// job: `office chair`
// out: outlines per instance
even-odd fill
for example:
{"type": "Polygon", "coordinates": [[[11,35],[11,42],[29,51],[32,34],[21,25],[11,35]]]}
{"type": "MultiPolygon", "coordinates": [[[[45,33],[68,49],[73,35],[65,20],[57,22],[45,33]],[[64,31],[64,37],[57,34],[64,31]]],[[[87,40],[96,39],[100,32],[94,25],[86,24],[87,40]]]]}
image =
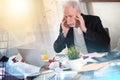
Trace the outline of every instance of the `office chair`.
{"type": "MultiPolygon", "coordinates": [[[[111,45],[109,43],[108,48],[108,52],[111,52],[111,45]]],[[[105,30],[108,34],[110,37],[109,30],[108,28],[104,28],[105,30]]]]}

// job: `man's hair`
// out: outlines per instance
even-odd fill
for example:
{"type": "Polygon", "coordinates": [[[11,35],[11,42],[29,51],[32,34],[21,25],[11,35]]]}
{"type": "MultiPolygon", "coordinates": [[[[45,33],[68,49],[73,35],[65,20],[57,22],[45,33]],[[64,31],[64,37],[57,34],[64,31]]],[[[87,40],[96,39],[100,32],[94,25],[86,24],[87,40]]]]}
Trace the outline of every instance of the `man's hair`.
{"type": "Polygon", "coordinates": [[[75,1],[68,1],[64,4],[64,8],[68,5],[72,6],[76,11],[80,10],[79,4],[75,1]]]}

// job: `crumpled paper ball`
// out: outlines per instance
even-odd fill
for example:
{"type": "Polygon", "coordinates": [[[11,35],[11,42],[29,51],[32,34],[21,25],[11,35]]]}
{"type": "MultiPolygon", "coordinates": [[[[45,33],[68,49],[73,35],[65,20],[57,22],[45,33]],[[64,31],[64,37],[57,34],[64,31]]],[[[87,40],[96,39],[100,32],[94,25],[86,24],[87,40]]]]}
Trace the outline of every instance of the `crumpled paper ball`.
{"type": "Polygon", "coordinates": [[[60,72],[63,71],[59,66],[59,62],[52,62],[49,66],[50,69],[56,71],[56,72],[60,72]]]}

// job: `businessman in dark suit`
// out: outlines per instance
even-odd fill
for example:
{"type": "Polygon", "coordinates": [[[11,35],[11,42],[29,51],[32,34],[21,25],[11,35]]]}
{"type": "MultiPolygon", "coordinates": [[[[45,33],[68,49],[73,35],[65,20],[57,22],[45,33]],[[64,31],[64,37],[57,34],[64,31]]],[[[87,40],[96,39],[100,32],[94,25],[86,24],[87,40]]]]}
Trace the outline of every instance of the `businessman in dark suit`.
{"type": "Polygon", "coordinates": [[[65,47],[66,49],[66,45],[69,49],[69,47],[75,45],[74,40],[74,32],[73,28],[80,28],[81,32],[82,30],[83,36],[85,43],[88,53],[95,52],[104,52],[108,51],[108,47],[110,43],[110,38],[108,34],[104,29],[100,19],[98,16],[88,15],[86,15],[82,14],[77,3],[73,1],[71,1],[67,3],[64,8],[64,15],[63,20],[60,26],[60,32],[57,39],[54,43],[54,49],[57,53],[61,52],[65,47]]]}

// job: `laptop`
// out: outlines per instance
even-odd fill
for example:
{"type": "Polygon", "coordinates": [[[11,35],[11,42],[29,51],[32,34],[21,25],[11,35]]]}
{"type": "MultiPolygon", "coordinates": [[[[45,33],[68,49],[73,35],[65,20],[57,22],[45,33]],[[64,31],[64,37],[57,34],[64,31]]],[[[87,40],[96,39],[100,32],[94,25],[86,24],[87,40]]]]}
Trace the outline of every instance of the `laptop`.
{"type": "Polygon", "coordinates": [[[40,67],[43,67],[45,63],[43,59],[42,58],[41,54],[39,53],[41,52],[35,49],[18,49],[18,51],[21,55],[25,62],[32,65],[40,67]]]}

